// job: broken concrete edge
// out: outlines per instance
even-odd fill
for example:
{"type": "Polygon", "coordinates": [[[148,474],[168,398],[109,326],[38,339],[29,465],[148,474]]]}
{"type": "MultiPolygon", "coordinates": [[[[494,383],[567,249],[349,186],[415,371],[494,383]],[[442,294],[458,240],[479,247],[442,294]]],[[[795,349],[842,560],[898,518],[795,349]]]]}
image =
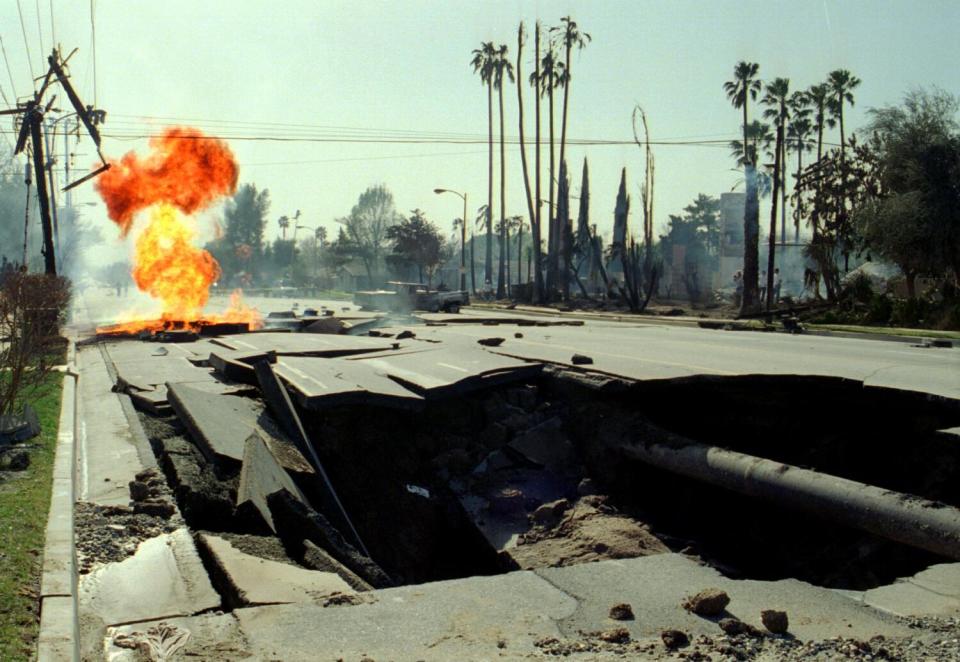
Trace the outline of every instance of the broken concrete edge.
{"type": "Polygon", "coordinates": [[[61,409],[59,420],[54,462],[51,498],[46,530],[41,575],[40,610],[40,624],[37,642],[37,658],[40,662],[70,659],[76,661],[80,659],[80,638],[74,522],[73,513],[75,494],[76,443],[78,422],[77,400],[79,375],[76,368],[76,346],[73,338],[68,338],[67,367],[62,384],[61,409]]]}

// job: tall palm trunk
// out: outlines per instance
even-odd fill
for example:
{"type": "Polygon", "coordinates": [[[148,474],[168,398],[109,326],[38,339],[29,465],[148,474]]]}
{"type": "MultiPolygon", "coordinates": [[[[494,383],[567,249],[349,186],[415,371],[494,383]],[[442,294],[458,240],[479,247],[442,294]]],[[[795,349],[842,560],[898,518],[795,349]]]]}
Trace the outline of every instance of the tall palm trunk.
{"type": "Polygon", "coordinates": [[[522,250],[523,228],[522,218],[518,226],[517,241],[517,283],[523,283],[522,260],[522,250]]]}
{"type": "Polygon", "coordinates": [[[549,220],[548,250],[547,286],[549,299],[553,299],[557,285],[557,275],[559,261],[558,246],[558,231],[554,203],[555,205],[554,183],[556,179],[555,172],[555,151],[554,88],[554,76],[552,68],[548,76],[549,122],[550,157],[549,174],[549,199],[548,216],[549,220]]]}
{"type": "Polygon", "coordinates": [[[766,300],[765,305],[767,312],[773,308],[774,298],[773,283],[774,279],[777,219],[778,196],[781,185],[781,158],[784,133],[782,120],[777,126],[773,186],[771,205],[770,230],[768,245],[768,251],[766,293],[766,300]]]}
{"type": "Polygon", "coordinates": [[[535,155],[535,165],[536,169],[535,182],[535,221],[532,228],[534,278],[533,301],[540,304],[543,299],[543,276],[541,266],[542,259],[541,250],[541,230],[542,226],[541,203],[541,114],[540,106],[541,102],[539,91],[540,67],[540,37],[541,31],[540,24],[537,22],[535,32],[535,79],[536,83],[535,104],[535,136],[536,140],[535,155]]]}
{"type": "Polygon", "coordinates": [[[565,150],[567,130],[568,105],[569,91],[571,83],[571,52],[572,44],[567,43],[565,51],[565,72],[566,78],[564,86],[564,91],[562,109],[562,119],[559,161],[564,164],[565,156],[565,150]]]}
{"type": "Polygon", "coordinates": [[[505,280],[505,258],[504,254],[506,226],[505,209],[505,160],[504,127],[503,86],[502,81],[498,88],[499,112],[500,153],[500,221],[498,269],[497,299],[502,299],[506,297],[505,280]]]}
{"type": "Polygon", "coordinates": [[[798,136],[797,154],[798,158],[794,189],[797,196],[795,214],[795,243],[799,243],[799,230],[803,208],[800,185],[799,184],[802,174],[802,158],[805,141],[802,136],[798,136]]]}
{"type": "Polygon", "coordinates": [[[506,256],[505,260],[506,272],[506,291],[509,293],[511,282],[511,278],[510,247],[510,238],[509,227],[506,228],[504,244],[506,248],[506,256]]]}
{"type": "Polygon", "coordinates": [[[525,148],[525,136],[523,96],[522,55],[524,27],[522,21],[518,30],[516,73],[518,104],[518,115],[520,150],[524,182],[524,186],[529,217],[532,222],[535,217],[535,209],[534,209],[525,148]]]}
{"type": "Polygon", "coordinates": [[[472,293],[475,297],[477,293],[476,286],[475,259],[475,236],[473,230],[471,230],[470,249],[470,264],[471,286],[472,293]]]}
{"type": "Polygon", "coordinates": [[[742,279],[743,287],[741,303],[741,313],[753,312],[757,306],[758,282],[757,246],[758,236],[758,207],[756,203],[757,187],[756,169],[748,139],[748,102],[749,94],[745,93],[743,105],[743,129],[744,135],[743,142],[745,162],[745,175],[747,191],[747,202],[744,214],[744,258],[742,279]]]}
{"type": "Polygon", "coordinates": [[[780,191],[780,220],[781,224],[780,231],[780,239],[781,245],[785,245],[786,239],[786,224],[787,204],[786,200],[787,180],[787,149],[785,135],[785,121],[781,119],[781,124],[780,131],[784,134],[784,138],[780,147],[780,180],[781,184],[780,191]]]}
{"type": "MultiPolygon", "coordinates": [[[[838,119],[841,139],[840,148],[841,174],[841,196],[840,223],[841,227],[845,227],[847,218],[847,188],[846,184],[847,180],[847,174],[845,156],[846,145],[845,138],[843,110],[844,98],[840,95],[838,101],[838,119]]],[[[845,273],[849,271],[849,252],[848,247],[844,245],[843,247],[844,263],[844,269],[845,273]]]]}
{"type": "Polygon", "coordinates": [[[493,97],[493,93],[492,81],[488,83],[488,200],[486,216],[486,248],[484,281],[485,289],[488,289],[487,284],[491,282],[492,276],[492,210],[493,188],[493,165],[494,161],[493,152],[493,108],[492,103],[493,97]]]}

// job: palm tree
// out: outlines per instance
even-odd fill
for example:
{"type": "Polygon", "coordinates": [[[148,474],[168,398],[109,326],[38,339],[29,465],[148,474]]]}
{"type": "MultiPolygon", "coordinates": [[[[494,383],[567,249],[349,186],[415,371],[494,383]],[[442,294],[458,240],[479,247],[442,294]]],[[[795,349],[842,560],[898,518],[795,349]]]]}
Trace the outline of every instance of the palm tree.
{"type": "Polygon", "coordinates": [[[530,78],[530,82],[535,90],[535,136],[536,140],[535,151],[535,181],[534,212],[531,216],[532,244],[532,253],[534,270],[533,303],[542,303],[543,293],[542,254],[540,250],[542,246],[541,194],[541,96],[539,92],[540,68],[540,45],[541,27],[539,21],[535,25],[535,69],[530,78]]]}
{"type": "MultiPolygon", "coordinates": [[[[756,100],[763,84],[757,77],[760,64],[741,61],[735,67],[733,80],[725,82],[723,87],[734,108],[742,108],[743,117],[744,145],[748,145],[749,138],[747,131],[750,125],[748,119],[748,100],[756,100]]],[[[750,157],[751,151],[748,147],[745,151],[746,156],[750,157]]],[[[755,161],[743,165],[755,165],[755,161]]],[[[755,149],[751,154],[756,155],[755,149]]]]}
{"type": "MultiPolygon", "coordinates": [[[[813,112],[813,127],[817,134],[816,144],[817,154],[817,164],[823,159],[823,144],[824,132],[826,128],[835,128],[836,120],[829,114],[831,97],[831,91],[829,83],[822,83],[808,87],[807,94],[808,100],[813,112]]],[[[813,242],[817,241],[819,234],[819,210],[815,204],[811,219],[813,242]]],[[[820,197],[821,181],[817,177],[817,197],[820,197]]],[[[819,282],[817,288],[819,291],[819,282]]]]}
{"type": "Polygon", "coordinates": [[[496,53],[492,42],[482,42],[481,47],[473,51],[473,57],[471,61],[474,71],[480,75],[482,84],[487,86],[488,92],[488,193],[486,231],[485,283],[490,281],[492,272],[492,231],[493,179],[493,86],[494,64],[496,53]]]}
{"type": "Polygon", "coordinates": [[[832,96],[828,108],[838,121],[841,135],[841,160],[843,160],[846,145],[843,110],[846,103],[854,106],[854,97],[851,91],[860,85],[861,81],[847,70],[840,69],[830,73],[827,80],[832,96]]]}
{"type": "MultiPolygon", "coordinates": [[[[750,100],[756,100],[761,88],[761,84],[758,78],[759,64],[740,61],[735,67],[733,80],[725,82],[723,87],[733,106],[742,109],[743,144],[742,149],[744,160],[745,175],[748,185],[747,200],[751,201],[753,170],[756,160],[756,149],[751,149],[749,132],[748,105],[750,100]]],[[[758,287],[759,235],[759,219],[756,206],[752,203],[745,205],[744,220],[744,247],[742,312],[753,312],[757,306],[756,296],[758,287]]]]}
{"type": "Polygon", "coordinates": [[[562,25],[550,30],[561,33],[561,40],[565,50],[565,73],[560,150],[560,163],[564,162],[567,131],[568,105],[571,74],[571,53],[574,47],[581,51],[591,39],[590,34],[580,31],[578,25],[570,16],[561,18],[562,25]]]}
{"type": "MultiPolygon", "coordinates": [[[[829,107],[832,113],[837,119],[839,126],[841,139],[840,146],[841,186],[842,194],[840,210],[840,224],[845,226],[847,218],[846,191],[846,167],[845,156],[846,144],[844,122],[844,105],[848,102],[851,106],[855,105],[852,90],[859,86],[861,81],[847,70],[839,69],[830,73],[827,81],[831,91],[832,97],[829,107]]],[[[845,246],[843,252],[845,263],[845,271],[849,271],[849,250],[845,246]]]]}
{"type": "MultiPolygon", "coordinates": [[[[775,122],[776,126],[776,138],[773,175],[773,194],[771,206],[771,212],[766,290],[767,296],[766,307],[769,311],[775,302],[773,288],[775,257],[776,227],[778,204],[778,197],[781,185],[783,149],[786,123],[791,115],[788,105],[789,97],[789,79],[783,78],[777,78],[766,85],[765,92],[762,103],[768,107],[764,112],[764,117],[775,122]]],[[[783,227],[782,233],[786,231],[783,227]]]]}
{"type": "MultiPolygon", "coordinates": [[[[528,214],[532,222],[535,218],[535,214],[526,156],[524,132],[525,132],[524,121],[522,61],[522,51],[524,43],[525,30],[522,20],[518,29],[516,72],[518,103],[518,114],[520,149],[528,214]]],[[[522,274],[520,262],[521,256],[519,247],[522,240],[522,217],[514,217],[521,219],[520,232],[518,239],[518,283],[521,279],[522,274]]]]}
{"type": "Polygon", "coordinates": [[[769,125],[757,120],[753,120],[744,133],[747,137],[748,150],[744,150],[744,142],[740,140],[734,140],[729,143],[731,155],[735,159],[738,166],[743,167],[758,162],[758,148],[769,149],[774,140],[774,135],[771,131],[769,125]]]}
{"type": "Polygon", "coordinates": [[[801,220],[803,216],[803,200],[801,195],[800,184],[803,167],[803,151],[812,151],[815,143],[811,136],[813,129],[813,125],[809,118],[802,114],[798,115],[795,113],[794,117],[788,127],[787,138],[791,150],[797,154],[797,168],[795,177],[796,207],[794,215],[795,241],[799,242],[799,229],[801,220]]]}
{"type": "Polygon", "coordinates": [[[525,226],[524,217],[519,215],[517,215],[510,218],[512,225],[516,232],[517,240],[517,282],[522,284],[523,280],[522,266],[523,244],[523,234],[525,226]]]}
{"type": "Polygon", "coordinates": [[[290,219],[285,215],[278,218],[278,224],[281,229],[282,233],[282,239],[286,241],[286,232],[290,225],[290,219]]]}
{"type": "Polygon", "coordinates": [[[548,240],[547,244],[548,258],[546,287],[551,298],[556,288],[559,264],[559,233],[556,222],[555,207],[555,191],[554,184],[556,178],[554,90],[565,82],[564,64],[556,59],[555,44],[551,41],[541,60],[538,80],[541,96],[547,96],[549,105],[549,135],[550,147],[549,188],[548,199],[549,205],[548,240]]]}
{"type": "MultiPolygon", "coordinates": [[[[493,64],[493,87],[498,91],[500,132],[500,164],[501,168],[500,187],[500,250],[498,272],[497,299],[501,299],[506,296],[505,283],[505,263],[504,248],[508,240],[506,236],[505,211],[505,153],[504,130],[503,83],[505,76],[510,82],[514,82],[514,74],[513,65],[507,57],[508,48],[507,44],[502,44],[496,49],[493,64]]],[[[507,246],[507,260],[510,248],[507,246]]]]}

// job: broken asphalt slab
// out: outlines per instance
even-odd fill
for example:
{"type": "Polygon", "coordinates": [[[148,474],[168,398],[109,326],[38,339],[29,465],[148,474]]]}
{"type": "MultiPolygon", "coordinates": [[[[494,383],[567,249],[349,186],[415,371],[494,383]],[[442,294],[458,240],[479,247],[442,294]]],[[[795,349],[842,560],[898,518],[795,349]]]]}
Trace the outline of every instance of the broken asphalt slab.
{"type": "Polygon", "coordinates": [[[542,371],[542,364],[519,360],[485,351],[479,348],[450,348],[442,346],[426,355],[402,354],[394,356],[383,356],[366,360],[358,359],[356,363],[365,363],[409,389],[429,399],[461,394],[496,385],[533,379],[542,371]]]}
{"type": "Polygon", "coordinates": [[[275,351],[278,356],[310,356],[329,357],[344,356],[362,353],[392,349],[396,345],[396,341],[366,337],[307,333],[262,332],[215,338],[213,342],[227,349],[239,351],[275,351]]]}
{"type": "Polygon", "coordinates": [[[414,410],[422,406],[423,398],[392,379],[377,366],[367,362],[305,357],[285,357],[280,359],[274,369],[276,373],[287,385],[300,405],[308,409],[319,410],[340,406],[363,404],[414,410]]]}
{"type": "Polygon", "coordinates": [[[248,517],[255,518],[259,517],[270,530],[276,531],[267,501],[268,496],[280,490],[285,490],[303,503],[308,502],[288,474],[280,465],[258,433],[254,432],[247,437],[244,446],[243,459],[237,491],[236,505],[239,515],[246,511],[248,517]]]}
{"type": "Polygon", "coordinates": [[[310,473],[311,469],[306,460],[293,445],[271,433],[265,426],[273,427],[262,405],[251,399],[235,395],[223,395],[196,388],[193,384],[170,384],[166,385],[171,406],[189,432],[191,437],[209,461],[241,463],[243,459],[246,439],[255,432],[270,446],[283,468],[300,473],[310,473]]]}

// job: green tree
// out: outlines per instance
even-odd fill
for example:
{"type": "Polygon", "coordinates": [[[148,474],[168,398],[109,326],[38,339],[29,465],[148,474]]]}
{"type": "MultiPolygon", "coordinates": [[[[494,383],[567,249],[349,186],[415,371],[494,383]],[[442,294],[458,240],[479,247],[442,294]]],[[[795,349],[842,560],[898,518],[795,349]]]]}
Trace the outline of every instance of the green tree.
{"type": "Polygon", "coordinates": [[[269,191],[265,189],[259,192],[254,184],[243,184],[225,204],[224,215],[224,232],[220,238],[205,246],[217,260],[221,267],[222,279],[229,283],[238,277],[245,283],[261,278],[265,260],[263,237],[270,205],[269,191]]]}
{"type": "MultiPolygon", "coordinates": [[[[753,199],[751,190],[755,181],[754,169],[756,164],[757,150],[750,143],[748,111],[749,100],[756,100],[761,88],[761,83],[758,77],[759,64],[741,61],[735,66],[733,79],[724,83],[723,87],[734,108],[742,109],[743,147],[745,177],[748,189],[747,194],[748,201],[753,199]]],[[[742,312],[753,312],[758,304],[759,220],[758,208],[753,204],[749,204],[745,206],[744,223],[744,246],[743,293],[741,307],[742,312]]]]}
{"type": "Polygon", "coordinates": [[[482,42],[481,47],[473,51],[472,65],[474,70],[481,78],[481,83],[487,87],[488,97],[488,192],[486,228],[485,282],[491,282],[492,274],[492,245],[493,223],[492,219],[493,199],[493,166],[494,162],[493,151],[493,81],[497,56],[493,42],[482,42]]]}
{"type": "Polygon", "coordinates": [[[388,228],[387,237],[393,244],[392,261],[396,264],[409,264],[417,267],[419,282],[423,282],[424,274],[426,274],[428,284],[432,283],[432,279],[436,269],[440,266],[443,255],[444,239],[434,224],[428,221],[421,210],[413,209],[409,217],[388,228]]]}
{"type": "Polygon", "coordinates": [[[370,286],[378,284],[388,237],[387,233],[390,227],[396,224],[400,218],[395,209],[392,193],[382,183],[368,188],[359,198],[348,216],[337,220],[343,227],[346,241],[341,244],[341,250],[347,252],[353,257],[361,260],[367,273],[370,286]]]}
{"type": "Polygon", "coordinates": [[[719,266],[720,224],[720,203],[719,199],[700,193],[693,202],[684,208],[682,215],[669,215],[667,233],[660,238],[660,248],[665,261],[669,262],[674,270],[680,270],[688,293],[693,301],[698,299],[702,284],[701,275],[715,272],[719,266]],[[674,264],[674,246],[684,246],[683,264],[674,264]]]}
{"type": "Polygon", "coordinates": [[[917,275],[939,275],[952,270],[954,283],[960,284],[960,134],[957,121],[958,99],[944,92],[916,90],[907,94],[900,106],[871,110],[867,129],[872,135],[869,150],[875,161],[879,183],[877,194],[854,213],[855,223],[868,247],[899,266],[906,276],[909,296],[915,296],[914,280],[917,275]]]}

